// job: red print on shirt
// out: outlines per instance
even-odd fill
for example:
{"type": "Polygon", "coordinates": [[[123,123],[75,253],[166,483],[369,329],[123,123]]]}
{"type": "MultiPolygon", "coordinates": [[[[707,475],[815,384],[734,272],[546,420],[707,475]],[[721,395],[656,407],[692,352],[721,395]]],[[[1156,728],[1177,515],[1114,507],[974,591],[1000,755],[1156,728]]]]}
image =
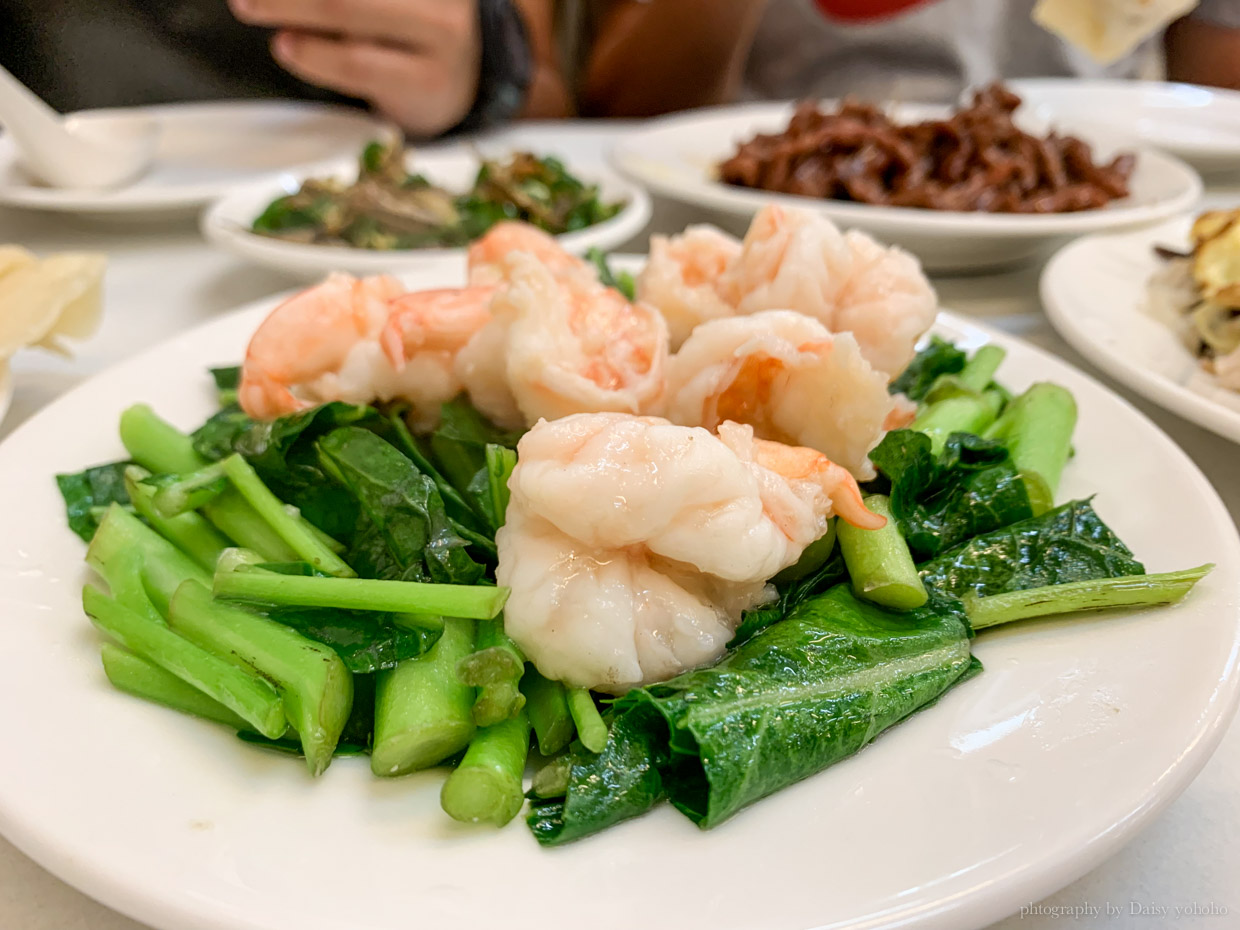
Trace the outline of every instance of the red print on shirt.
{"type": "Polygon", "coordinates": [[[877,20],[892,17],[913,7],[926,4],[930,0],[814,0],[816,6],[827,17],[834,20],[860,22],[858,21],[877,20]]]}

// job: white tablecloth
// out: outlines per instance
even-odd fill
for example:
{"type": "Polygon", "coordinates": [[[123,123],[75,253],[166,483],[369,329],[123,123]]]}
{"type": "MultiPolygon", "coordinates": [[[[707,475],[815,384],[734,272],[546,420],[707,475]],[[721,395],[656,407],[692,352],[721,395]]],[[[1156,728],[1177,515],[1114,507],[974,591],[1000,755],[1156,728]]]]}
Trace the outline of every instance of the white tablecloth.
{"type": "MultiPolygon", "coordinates": [[[[293,282],[275,273],[247,266],[206,247],[191,220],[109,222],[0,210],[0,242],[17,242],[40,253],[79,248],[109,253],[105,320],[99,333],[70,360],[27,351],[13,361],[15,394],[10,412],[0,428],[0,438],[66,390],[121,359],[250,301],[290,287],[293,282]]],[[[1234,726],[1202,773],[1177,801],[1115,857],[1044,902],[1028,902],[1033,913],[1017,914],[995,926],[1000,930],[1047,930],[1075,920],[1070,916],[1053,916],[1055,907],[1090,909],[1078,918],[1097,928],[1240,927],[1240,729],[1234,726]],[[1168,908],[1169,917],[1141,916],[1140,908],[1168,908]],[[1208,916],[1175,916],[1175,907],[1193,907],[1208,916]]],[[[1049,326],[1037,298],[1038,266],[1004,274],[936,280],[943,304],[1046,348],[1094,375],[1136,404],[1190,454],[1221,494],[1233,516],[1240,520],[1240,447],[1181,420],[1119,388],[1082,360],[1049,326]]],[[[140,925],[99,905],[60,882],[0,838],[0,927],[4,930],[141,930],[140,925]]],[[[501,135],[515,144],[564,156],[571,163],[598,159],[625,124],[563,123],[527,126],[501,135]]],[[[671,232],[710,217],[680,205],[657,200],[650,229],[628,247],[642,252],[648,232],[671,232]]],[[[1208,200],[1219,205],[1240,203],[1240,185],[1211,189],[1208,200]]]]}

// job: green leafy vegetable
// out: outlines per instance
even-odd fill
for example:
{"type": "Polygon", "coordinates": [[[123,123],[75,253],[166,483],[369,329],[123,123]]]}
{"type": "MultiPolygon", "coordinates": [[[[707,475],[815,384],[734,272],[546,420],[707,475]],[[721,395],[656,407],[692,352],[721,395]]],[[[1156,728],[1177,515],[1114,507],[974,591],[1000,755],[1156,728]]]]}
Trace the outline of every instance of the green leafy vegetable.
{"type": "Polygon", "coordinates": [[[918,564],[952,548],[973,537],[1034,516],[1026,486],[1017,472],[1005,447],[966,433],[954,433],[939,456],[933,454],[930,438],[914,430],[897,430],[890,432],[871,454],[871,460],[891,484],[891,506],[914,559],[918,564]]]}
{"type": "Polygon", "coordinates": [[[68,525],[83,541],[90,542],[108,506],[113,503],[128,505],[130,501],[125,485],[124,474],[129,462],[115,462],[89,468],[77,473],[56,475],[56,482],[65,504],[68,525]]]}
{"type": "Polygon", "coordinates": [[[979,536],[921,566],[921,574],[927,589],[960,598],[970,593],[980,597],[1083,580],[1143,574],[1145,570],[1115,533],[1101,520],[1088,500],[1073,501],[1039,516],[979,536]]]}
{"type": "Polygon", "coordinates": [[[972,669],[968,625],[958,602],[940,599],[912,611],[894,612],[858,600],[846,586],[840,586],[803,603],[784,620],[746,642],[715,667],[685,673],[669,681],[630,692],[616,703],[612,736],[596,760],[575,756],[566,800],[536,807],[530,822],[538,841],[550,844],[574,839],[647,809],[664,791],[676,807],[704,828],[716,825],[748,804],[820,770],[860,749],[881,732],[942,695],[972,669]]]}
{"type": "Polygon", "coordinates": [[[240,366],[210,368],[209,371],[217,389],[217,398],[221,408],[228,408],[238,403],[238,391],[241,379],[241,370],[240,366]]]}
{"type": "Polygon", "coordinates": [[[917,353],[904,372],[891,382],[890,389],[892,393],[903,393],[911,400],[920,402],[940,375],[959,373],[966,366],[967,354],[953,344],[933,335],[929,344],[917,353]]]}
{"type": "Polygon", "coordinates": [[[616,289],[629,301],[634,301],[636,297],[636,283],[632,274],[627,271],[615,274],[610,267],[606,254],[596,247],[588,250],[585,258],[595,266],[599,280],[604,286],[616,289]]]}

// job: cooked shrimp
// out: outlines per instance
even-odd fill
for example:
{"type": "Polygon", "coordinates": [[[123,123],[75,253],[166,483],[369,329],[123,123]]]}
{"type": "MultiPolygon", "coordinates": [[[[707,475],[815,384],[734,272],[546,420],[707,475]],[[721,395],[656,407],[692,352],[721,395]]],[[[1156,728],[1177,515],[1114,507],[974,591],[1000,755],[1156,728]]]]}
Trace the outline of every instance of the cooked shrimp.
{"type": "Polygon", "coordinates": [[[829,220],[813,212],[768,206],[757,213],[743,242],[742,252],[719,280],[720,293],[743,314],[773,309],[791,309],[815,317],[833,332],[852,332],[869,364],[891,378],[901,372],[913,358],[916,340],[929,328],[937,312],[937,297],[914,257],[897,248],[883,246],[854,229],[842,234],[829,220]]]}
{"type": "Polygon", "coordinates": [[[491,305],[492,321],[475,335],[458,357],[458,371],[474,405],[496,423],[510,428],[580,412],[621,411],[635,414],[654,409],[661,403],[664,391],[667,336],[665,323],[657,311],[643,304],[630,304],[621,294],[580,274],[556,278],[543,262],[527,252],[515,252],[499,264],[507,284],[499,289],[491,305]]]}
{"type": "Polygon", "coordinates": [[[896,401],[888,391],[886,378],[864,359],[851,333],[832,334],[814,318],[790,311],[777,310],[711,321],[697,327],[668,365],[668,418],[677,423],[714,430],[724,419],[749,424],[761,438],[814,448],[862,480],[875,474],[866,456],[881,440],[896,409],[896,401]]]}
{"type": "Polygon", "coordinates": [[[411,418],[416,428],[430,428],[436,422],[440,406],[463,389],[455,371],[455,354],[489,319],[488,304],[493,289],[483,287],[406,293],[397,280],[386,277],[357,279],[337,273],[318,285],[296,295],[273,310],[251,339],[243,366],[239,397],[243,409],[255,418],[268,419],[330,401],[361,403],[399,399],[411,403],[411,418]]]}
{"type": "Polygon", "coordinates": [[[709,225],[688,226],[682,234],[670,237],[656,235],[651,237],[648,262],[636,280],[638,299],[657,307],[668,323],[671,348],[674,352],[689,336],[694,327],[708,320],[735,315],[736,311],[716,290],[716,283],[727,267],[741,252],[741,242],[709,225]]]}
{"type": "Polygon", "coordinates": [[[545,676],[615,693],[715,661],[723,652],[744,610],[771,596],[766,582],[825,532],[828,518],[835,512],[860,526],[880,527],[884,520],[865,509],[853,477],[817,452],[754,439],[751,428],[726,422],[717,437],[703,429],[677,426],[658,418],[600,412],[537,423],[520,442],[505,525],[497,535],[499,583],[512,589],[505,610],[505,628],[545,676]]]}
{"type": "Polygon", "coordinates": [[[580,273],[591,274],[590,267],[582,260],[564,250],[553,236],[532,225],[516,221],[505,221],[496,224],[484,235],[469,246],[467,254],[469,284],[474,285],[497,285],[504,281],[504,261],[507,256],[518,251],[532,254],[555,276],[580,273]]]}

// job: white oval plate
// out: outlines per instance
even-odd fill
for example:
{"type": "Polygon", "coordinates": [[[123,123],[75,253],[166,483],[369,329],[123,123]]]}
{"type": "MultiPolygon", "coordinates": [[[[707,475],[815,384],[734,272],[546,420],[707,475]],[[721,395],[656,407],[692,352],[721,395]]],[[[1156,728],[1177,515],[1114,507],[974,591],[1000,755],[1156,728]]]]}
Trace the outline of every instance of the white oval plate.
{"type": "MultiPolygon", "coordinates": [[[[612,161],[619,169],[663,196],[747,218],[768,203],[816,210],[841,225],[864,230],[887,243],[902,246],[918,256],[928,271],[973,271],[1005,265],[1031,257],[1058,240],[1098,230],[1122,228],[1155,222],[1192,207],[1202,192],[1201,180],[1191,168],[1173,156],[1147,148],[1136,149],[1137,163],[1131,182],[1132,195],[1098,210],[1050,215],[989,214],[881,206],[766,192],[728,185],[716,180],[715,166],[734,152],[736,144],[759,132],[777,132],[785,129],[794,105],[787,103],[764,103],[708,109],[651,120],[648,128],[628,134],[611,149],[612,161]]],[[[895,108],[896,118],[923,118],[939,111],[924,107],[895,108]]],[[[1114,149],[1115,139],[1089,135],[1105,157],[1114,149]]]]}
{"type": "Polygon", "coordinates": [[[442,771],[388,781],[373,779],[364,759],[340,759],[316,782],[297,761],[242,744],[229,732],[117,693],[98,667],[98,640],[81,613],[83,543],[66,529],[51,474],[122,456],[115,425],[122,408],[144,399],[184,428],[199,423],[213,408],[204,366],[236,361],[272,301],[264,301],[126,361],[56,401],[0,445],[0,598],[0,638],[8,658],[0,683],[0,728],[6,748],[0,771],[0,832],[42,865],[104,903],[160,930],[407,930],[411,926],[526,930],[625,930],[654,924],[681,930],[977,928],[1059,888],[1100,862],[1182,790],[1213,751],[1236,704],[1240,647],[1240,539],[1217,494],[1183,452],[1136,410],[1066,364],[1019,341],[944,313],[936,331],[972,347],[992,340],[1009,348],[1002,376],[1015,389],[1050,378],[1073,390],[1081,410],[1076,456],[1064,474],[1064,499],[1097,493],[1096,507],[1153,571],[1218,562],[1187,603],[1173,609],[1064,622],[1048,621],[982,634],[975,647],[987,670],[848,760],[751,807],[714,831],[702,832],[668,806],[566,849],[541,850],[520,821],[501,831],[456,825],[438,809],[442,771]]]}
{"type": "MultiPolygon", "coordinates": [[[[277,179],[260,182],[233,191],[203,213],[201,230],[209,242],[254,263],[299,276],[318,278],[331,271],[346,271],[357,275],[411,271],[439,265],[460,275],[466,257],[464,248],[427,248],[384,251],[290,242],[252,232],[250,226],[274,198],[297,191],[307,177],[332,177],[347,182],[357,179],[357,157],[297,172],[286,172],[277,179]]],[[[644,228],[651,214],[651,202],[645,191],[600,164],[580,171],[572,164],[568,168],[588,183],[598,184],[603,199],[625,201],[622,211],[602,223],[557,237],[565,250],[580,254],[593,247],[608,250],[628,241],[644,228]]],[[[420,172],[433,182],[456,192],[468,189],[478,169],[478,156],[473,150],[453,149],[416,153],[409,158],[410,169],[420,172]]]]}
{"type": "Polygon", "coordinates": [[[393,137],[395,130],[360,109],[297,101],[243,101],[185,103],[114,110],[83,111],[70,118],[86,121],[105,121],[117,114],[145,114],[159,121],[161,135],[152,167],[133,184],[107,191],[62,190],[37,183],[21,168],[13,141],[0,134],[0,204],[60,212],[103,214],[144,214],[197,209],[235,186],[293,168],[358,152],[371,139],[393,137]]]}
{"type": "Polygon", "coordinates": [[[1010,87],[1042,117],[1071,131],[1105,130],[1138,139],[1141,143],[1171,152],[1203,172],[1240,172],[1240,92],[1185,84],[1146,81],[1033,78],[1008,82],[1010,87]]]}
{"type": "Polygon", "coordinates": [[[1155,244],[1183,250],[1189,246],[1190,219],[1185,218],[1140,231],[1085,237],[1066,246],[1055,255],[1041,274],[1041,296],[1049,319],[1057,331],[1093,364],[1147,399],[1235,442],[1240,442],[1240,393],[1222,388],[1215,377],[1203,371],[1195,358],[1168,327],[1147,312],[1147,283],[1162,264],[1153,251],[1155,244]]]}

